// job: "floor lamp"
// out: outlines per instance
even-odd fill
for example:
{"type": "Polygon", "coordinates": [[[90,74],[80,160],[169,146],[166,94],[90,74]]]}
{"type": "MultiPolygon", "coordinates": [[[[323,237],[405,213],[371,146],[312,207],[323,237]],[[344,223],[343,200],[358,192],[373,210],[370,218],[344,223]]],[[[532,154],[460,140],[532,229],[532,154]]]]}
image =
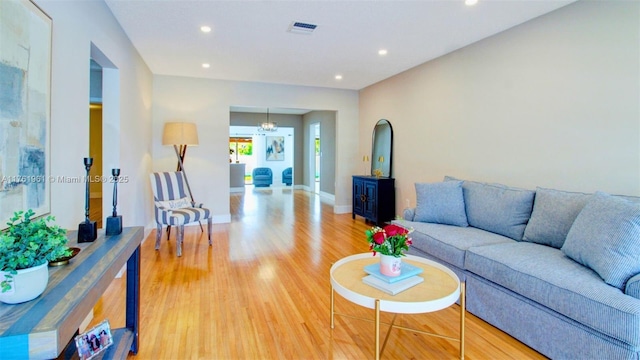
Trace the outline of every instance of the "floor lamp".
{"type": "Polygon", "coordinates": [[[178,160],[177,171],[182,171],[184,176],[191,200],[194,201],[194,200],[183,164],[185,159],[186,151],[188,145],[196,146],[199,145],[196,126],[194,123],[172,122],[167,122],[164,127],[162,142],[163,145],[173,145],[178,160]]]}
{"type": "MultiPolygon", "coordinates": [[[[184,161],[188,145],[195,146],[199,145],[196,126],[194,123],[176,122],[167,122],[164,127],[162,142],[163,145],[173,145],[178,160],[177,171],[182,171],[192,204],[196,202],[195,201],[191,191],[184,165],[184,161]]],[[[170,232],[170,226],[166,231],[170,232]]],[[[202,224],[200,224],[201,228],[202,231],[202,224]]]]}

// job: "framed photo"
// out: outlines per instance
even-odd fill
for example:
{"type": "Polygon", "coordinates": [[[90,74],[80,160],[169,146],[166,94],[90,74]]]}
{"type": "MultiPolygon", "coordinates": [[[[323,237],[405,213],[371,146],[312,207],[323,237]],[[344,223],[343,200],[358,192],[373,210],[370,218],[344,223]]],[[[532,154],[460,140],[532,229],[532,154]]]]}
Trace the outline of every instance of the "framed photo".
{"type": "Polygon", "coordinates": [[[266,161],[284,161],[285,150],[284,143],[284,136],[266,136],[266,161]]]}
{"type": "Polygon", "coordinates": [[[52,20],[30,0],[0,0],[0,75],[0,230],[7,228],[6,224],[15,211],[32,209],[37,216],[48,214],[50,210],[50,189],[49,185],[50,163],[50,114],[51,48],[52,20]]]}
{"type": "Polygon", "coordinates": [[[113,344],[113,340],[109,324],[107,320],[105,320],[93,328],[82,334],[75,337],[75,341],[80,360],[87,360],[96,356],[113,344]]]}

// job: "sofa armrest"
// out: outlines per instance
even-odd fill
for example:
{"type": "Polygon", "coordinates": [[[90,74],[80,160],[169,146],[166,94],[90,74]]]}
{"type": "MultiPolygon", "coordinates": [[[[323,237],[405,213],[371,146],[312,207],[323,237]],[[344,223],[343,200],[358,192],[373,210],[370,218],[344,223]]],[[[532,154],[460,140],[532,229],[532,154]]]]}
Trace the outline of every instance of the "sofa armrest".
{"type": "Polygon", "coordinates": [[[415,213],[415,208],[405,208],[403,211],[403,216],[404,220],[411,221],[413,221],[415,213]]]}
{"type": "Polygon", "coordinates": [[[637,274],[629,279],[626,284],[625,289],[625,294],[640,299],[640,274],[637,274]]]}

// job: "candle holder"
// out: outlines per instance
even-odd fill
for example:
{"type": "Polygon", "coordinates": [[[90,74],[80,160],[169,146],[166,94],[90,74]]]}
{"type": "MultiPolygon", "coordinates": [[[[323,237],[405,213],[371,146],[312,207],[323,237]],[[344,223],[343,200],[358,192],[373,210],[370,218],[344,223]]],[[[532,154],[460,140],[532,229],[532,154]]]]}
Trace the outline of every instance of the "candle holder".
{"type": "Polygon", "coordinates": [[[93,242],[97,237],[97,221],[91,221],[89,217],[90,201],[90,181],[89,172],[91,167],[93,163],[93,158],[84,158],[84,163],[86,171],[86,176],[85,181],[86,185],[85,196],[85,221],[79,224],[78,235],[78,243],[93,242]]]}
{"type": "Polygon", "coordinates": [[[114,182],[113,195],[113,209],[112,216],[107,217],[106,222],[106,236],[117,235],[122,232],[122,216],[117,215],[117,190],[118,178],[120,174],[120,169],[115,169],[115,167],[112,171],[112,181],[114,182]]]}

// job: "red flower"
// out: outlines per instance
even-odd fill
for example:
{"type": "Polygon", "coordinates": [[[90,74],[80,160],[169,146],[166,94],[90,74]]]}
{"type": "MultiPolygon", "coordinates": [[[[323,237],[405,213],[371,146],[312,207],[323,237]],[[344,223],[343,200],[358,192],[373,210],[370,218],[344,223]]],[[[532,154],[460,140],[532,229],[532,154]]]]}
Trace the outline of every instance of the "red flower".
{"type": "Polygon", "coordinates": [[[390,225],[385,226],[384,230],[386,234],[390,237],[398,235],[406,235],[408,232],[405,228],[398,226],[394,224],[390,224],[390,225]]]}
{"type": "Polygon", "coordinates": [[[373,235],[373,239],[376,244],[383,244],[385,240],[385,236],[384,232],[378,232],[374,234],[373,235]]]}

